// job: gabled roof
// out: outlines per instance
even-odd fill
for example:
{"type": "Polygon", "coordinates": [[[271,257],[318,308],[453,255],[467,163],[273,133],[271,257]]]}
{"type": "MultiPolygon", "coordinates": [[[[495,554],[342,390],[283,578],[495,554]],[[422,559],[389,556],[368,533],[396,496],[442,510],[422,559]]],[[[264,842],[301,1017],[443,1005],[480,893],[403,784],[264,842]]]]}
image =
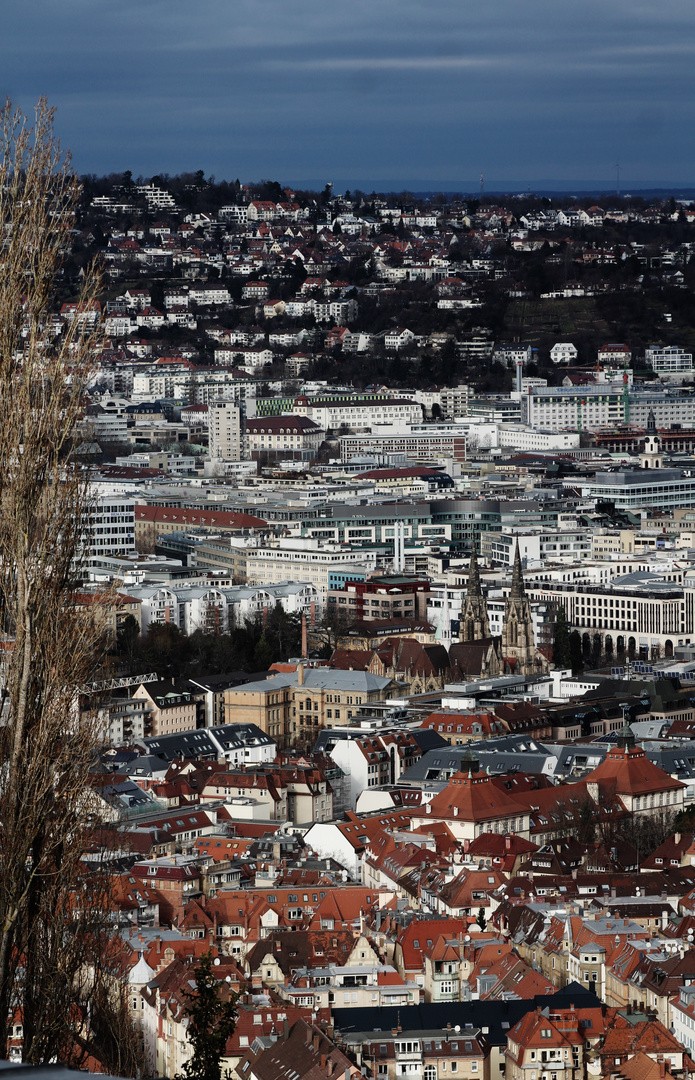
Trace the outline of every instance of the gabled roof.
{"type": "Polygon", "coordinates": [[[600,1051],[601,1057],[609,1060],[615,1057],[629,1057],[640,1050],[649,1055],[663,1053],[684,1053],[683,1047],[659,1020],[647,1020],[634,1023],[616,1010],[611,1009],[606,1012],[606,1035],[600,1051]]]}
{"type": "Polygon", "coordinates": [[[673,834],[650,855],[642,861],[642,869],[653,870],[661,870],[673,865],[680,866],[684,855],[691,846],[695,837],[691,834],[673,834]]]}

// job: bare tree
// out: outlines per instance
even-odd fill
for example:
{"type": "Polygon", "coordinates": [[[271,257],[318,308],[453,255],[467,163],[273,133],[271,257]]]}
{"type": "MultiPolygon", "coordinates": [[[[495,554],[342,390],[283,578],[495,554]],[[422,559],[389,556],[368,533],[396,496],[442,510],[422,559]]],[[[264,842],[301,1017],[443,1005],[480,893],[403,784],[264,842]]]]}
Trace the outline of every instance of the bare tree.
{"type": "Polygon", "coordinates": [[[84,960],[80,942],[94,933],[89,875],[83,858],[89,843],[90,779],[98,737],[95,716],[79,709],[78,687],[91,676],[102,650],[103,622],[97,607],[107,598],[85,605],[72,603],[90,511],[87,478],[70,459],[83,404],[83,391],[92,367],[96,331],[92,321],[99,280],[91,268],[62,333],[53,334],[51,326],[62,262],[69,249],[79,185],[53,134],[53,111],[41,99],[32,122],[8,103],[0,112],[0,630],[3,636],[2,721],[0,736],[0,1056],[6,1053],[9,1017],[19,1008],[23,1017],[23,1059],[32,1062],[48,1061],[70,1044],[70,1032],[77,1032],[79,973],[84,960]]]}
{"type": "Polygon", "coordinates": [[[327,605],[316,625],[309,630],[309,642],[312,647],[319,650],[327,659],[338,646],[339,641],[345,636],[350,628],[352,621],[348,612],[336,607],[330,608],[327,605]]]}

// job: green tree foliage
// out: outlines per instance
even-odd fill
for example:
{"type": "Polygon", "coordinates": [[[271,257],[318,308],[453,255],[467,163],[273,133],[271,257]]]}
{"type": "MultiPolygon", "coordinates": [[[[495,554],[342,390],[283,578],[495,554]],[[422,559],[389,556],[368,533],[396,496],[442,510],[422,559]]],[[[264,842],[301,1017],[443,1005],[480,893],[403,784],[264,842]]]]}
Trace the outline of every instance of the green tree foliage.
{"type": "Polygon", "coordinates": [[[138,621],[134,616],[129,614],[123,621],[117,633],[116,649],[119,656],[123,657],[128,666],[131,666],[137,652],[140,629],[138,621]]]}
{"type": "Polygon", "coordinates": [[[581,635],[576,629],[569,634],[570,656],[570,665],[574,675],[583,670],[584,665],[581,635]]]}
{"type": "Polygon", "coordinates": [[[266,670],[271,663],[299,655],[301,647],[301,616],[297,613],[286,613],[280,604],[266,613],[265,617],[248,620],[224,633],[212,632],[199,629],[188,635],[171,623],[152,623],[145,634],[138,635],[136,620],[125,619],[117,639],[115,655],[123,669],[132,674],[155,670],[161,677],[185,677],[220,674],[236,670],[257,671],[266,670]]]}
{"type": "Polygon", "coordinates": [[[555,632],[553,646],[553,661],[556,667],[562,669],[571,667],[572,661],[570,642],[570,635],[564,606],[560,605],[557,611],[555,625],[555,632]]]}
{"type": "Polygon", "coordinates": [[[253,662],[253,669],[259,671],[264,671],[268,669],[273,661],[273,650],[264,632],[263,632],[254,649],[253,662]]]}
{"type": "Polygon", "coordinates": [[[480,907],[477,914],[476,918],[476,922],[482,931],[486,930],[487,922],[486,915],[483,907],[480,907]]]}
{"type": "Polygon", "coordinates": [[[208,951],[202,957],[195,973],[195,990],[187,994],[186,1013],[189,1019],[188,1028],[188,1039],[193,1048],[193,1054],[183,1067],[183,1071],[175,1080],[221,1080],[221,1064],[227,1041],[235,1029],[237,1012],[236,1005],[237,997],[215,978],[212,963],[212,952],[208,951]]]}

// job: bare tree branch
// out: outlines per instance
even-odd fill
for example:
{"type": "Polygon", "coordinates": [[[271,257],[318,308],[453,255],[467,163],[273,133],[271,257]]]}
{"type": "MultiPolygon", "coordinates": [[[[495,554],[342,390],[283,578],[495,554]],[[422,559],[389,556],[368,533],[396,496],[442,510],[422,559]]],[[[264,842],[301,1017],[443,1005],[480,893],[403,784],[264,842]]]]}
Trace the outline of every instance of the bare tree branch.
{"type": "Polygon", "coordinates": [[[80,711],[76,687],[89,680],[101,657],[104,625],[95,605],[75,605],[71,599],[79,579],[83,532],[90,507],[87,477],[71,464],[70,452],[83,405],[84,386],[92,368],[97,333],[88,317],[96,300],[100,280],[94,267],[88,272],[71,322],[56,336],[50,320],[62,261],[69,248],[79,184],[53,133],[53,111],[41,99],[32,124],[8,102],[0,112],[0,469],[0,629],[3,660],[0,797],[0,1055],[6,1052],[9,1019],[16,1008],[23,1016],[24,1059],[33,1062],[47,1061],[70,1043],[71,1032],[79,1033],[81,975],[87,931],[95,941],[95,917],[103,923],[104,909],[77,899],[96,895],[83,857],[89,843],[90,775],[98,742],[97,715],[80,711]]]}

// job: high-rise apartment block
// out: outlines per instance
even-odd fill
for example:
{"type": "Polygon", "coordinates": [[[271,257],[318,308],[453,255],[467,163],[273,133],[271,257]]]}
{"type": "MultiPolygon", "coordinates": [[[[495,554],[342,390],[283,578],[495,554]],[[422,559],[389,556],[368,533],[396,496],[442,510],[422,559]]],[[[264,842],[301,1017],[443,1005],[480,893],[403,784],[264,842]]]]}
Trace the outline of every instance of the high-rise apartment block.
{"type": "Polygon", "coordinates": [[[215,400],[209,403],[209,442],[211,459],[221,461],[241,461],[243,443],[241,413],[240,406],[230,401],[215,400]]]}

